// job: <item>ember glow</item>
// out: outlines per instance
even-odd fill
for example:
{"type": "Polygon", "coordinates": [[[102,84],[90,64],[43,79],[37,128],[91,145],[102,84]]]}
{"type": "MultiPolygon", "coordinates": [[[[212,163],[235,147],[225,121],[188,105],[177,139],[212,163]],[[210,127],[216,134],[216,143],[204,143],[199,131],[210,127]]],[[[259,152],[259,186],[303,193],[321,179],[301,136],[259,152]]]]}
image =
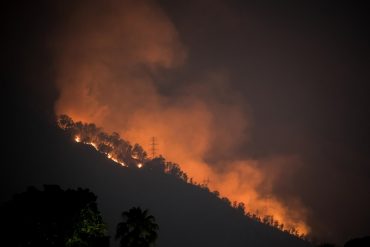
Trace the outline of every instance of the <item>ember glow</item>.
{"type": "Polygon", "coordinates": [[[81,140],[79,136],[75,136],[74,140],[79,143],[80,141],[81,143],[81,140]]]}
{"type": "Polygon", "coordinates": [[[124,167],[128,167],[127,166],[125,163],[114,158],[110,158],[110,159],[124,167]]]}
{"type": "Polygon", "coordinates": [[[242,100],[237,91],[229,87],[229,79],[227,75],[217,71],[208,72],[191,82],[182,83],[181,88],[169,83],[164,86],[176,90],[176,96],[162,94],[160,88],[163,82],[158,82],[162,71],[181,68],[186,62],[187,51],[181,41],[174,25],[161,8],[151,1],[133,1],[128,4],[124,1],[112,1],[111,8],[107,15],[95,16],[97,6],[89,6],[76,16],[71,15],[70,25],[60,37],[56,55],[58,63],[57,83],[60,91],[60,97],[55,107],[57,115],[66,114],[76,121],[74,126],[62,125],[75,131],[75,141],[91,145],[109,158],[122,166],[142,168],[147,160],[146,154],[141,146],[137,144],[133,146],[121,138],[143,145],[149,150],[150,137],[154,135],[160,140],[160,152],[167,160],[178,163],[185,172],[199,184],[206,183],[211,190],[217,190],[232,201],[244,202],[247,211],[260,217],[271,216],[281,224],[283,229],[296,229],[298,235],[306,234],[311,230],[306,223],[307,211],[298,198],[286,199],[278,198],[273,191],[274,185],[285,176],[284,172],[296,169],[301,164],[298,156],[287,154],[277,155],[273,157],[249,158],[238,156],[236,151],[247,141],[251,131],[248,112],[241,108],[242,100]],[[118,132],[107,136],[93,124],[103,127],[105,131],[118,132]]]}
{"type": "Polygon", "coordinates": [[[63,115],[58,119],[58,125],[61,129],[65,130],[74,137],[75,142],[85,144],[91,146],[96,150],[104,154],[109,159],[122,166],[126,167],[130,166],[132,167],[143,168],[143,163],[147,160],[145,151],[143,149],[140,145],[136,144],[132,146],[126,141],[120,138],[120,136],[116,133],[109,135],[103,132],[93,124],[85,124],[81,122],[75,122],[67,116],[63,115]]]}
{"type": "MultiPolygon", "coordinates": [[[[105,153],[107,157],[107,158],[124,167],[128,167],[127,166],[123,161],[120,161],[112,156],[110,153],[105,153]]],[[[89,145],[93,147],[98,151],[101,151],[98,148],[97,144],[90,142],[83,142],[84,144],[89,145]]],[[[79,137],[77,136],[74,140],[78,143],[82,142],[81,141],[79,137]]],[[[139,165],[138,166],[139,168],[139,165]]]]}
{"type": "Polygon", "coordinates": [[[92,142],[89,142],[85,143],[85,144],[93,146],[97,151],[98,149],[96,144],[92,142]]]}

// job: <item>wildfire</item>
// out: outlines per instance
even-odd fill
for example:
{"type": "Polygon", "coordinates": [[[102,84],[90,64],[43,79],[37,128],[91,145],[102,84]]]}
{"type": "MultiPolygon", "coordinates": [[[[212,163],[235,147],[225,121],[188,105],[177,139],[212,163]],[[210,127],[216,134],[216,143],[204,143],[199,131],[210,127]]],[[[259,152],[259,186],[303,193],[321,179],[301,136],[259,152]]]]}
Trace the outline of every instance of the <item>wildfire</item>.
{"type": "MultiPolygon", "coordinates": [[[[107,158],[124,167],[128,167],[128,165],[124,162],[115,157],[110,152],[106,151],[99,150],[99,146],[97,143],[90,141],[83,141],[86,140],[82,138],[80,134],[76,135],[75,134],[74,140],[75,142],[80,143],[81,143],[92,146],[96,150],[103,153],[107,156],[107,158]]],[[[132,154],[131,157],[136,160],[140,159],[139,155],[137,154],[132,154]]],[[[135,166],[138,168],[142,168],[143,167],[143,163],[139,163],[135,166]]],[[[60,124],[59,126],[63,129],[68,129],[67,127],[63,126],[63,124],[62,123],[58,123],[60,124]]],[[[109,146],[111,145],[107,145],[105,146],[109,146]]]]}
{"type": "MultiPolygon", "coordinates": [[[[291,211],[280,201],[275,197],[262,198],[255,188],[259,186],[263,180],[265,175],[258,167],[256,161],[240,161],[229,164],[230,170],[222,174],[218,174],[213,170],[202,163],[187,158],[184,168],[188,168],[185,173],[177,164],[163,161],[164,168],[163,172],[174,175],[186,182],[205,188],[211,191],[217,191],[217,197],[234,201],[230,206],[237,208],[241,207],[246,215],[258,221],[288,232],[297,236],[306,236],[310,229],[300,217],[302,214],[291,211]],[[198,173],[191,173],[190,180],[187,174],[192,168],[197,169],[198,173]],[[205,175],[212,179],[204,183],[199,183],[205,175]]],[[[59,127],[71,133],[75,142],[92,146],[98,151],[117,164],[123,167],[141,169],[145,166],[155,165],[157,161],[148,158],[146,153],[140,145],[136,144],[132,146],[129,142],[122,139],[117,133],[107,134],[93,124],[89,124],[80,122],[74,122],[70,117],[63,115],[58,121],[59,127]]],[[[178,152],[176,157],[181,156],[178,152]]]]}
{"type": "Polygon", "coordinates": [[[127,166],[124,162],[120,162],[120,161],[114,158],[110,158],[111,160],[119,164],[124,167],[128,167],[127,166]]]}
{"type": "Polygon", "coordinates": [[[81,142],[80,136],[75,136],[74,140],[78,143],[81,142]]]}
{"type": "Polygon", "coordinates": [[[97,151],[98,149],[98,148],[96,144],[91,142],[89,142],[85,143],[85,144],[93,146],[97,151]]]}

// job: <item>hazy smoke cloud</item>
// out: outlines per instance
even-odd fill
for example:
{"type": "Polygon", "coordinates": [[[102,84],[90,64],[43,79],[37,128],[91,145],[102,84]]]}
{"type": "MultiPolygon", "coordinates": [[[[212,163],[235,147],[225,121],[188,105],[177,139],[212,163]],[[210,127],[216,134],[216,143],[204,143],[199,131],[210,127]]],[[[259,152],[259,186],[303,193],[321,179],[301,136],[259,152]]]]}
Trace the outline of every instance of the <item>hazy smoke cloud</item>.
{"type": "Polygon", "coordinates": [[[272,188],[278,179],[285,179],[282,171],[294,169],[300,163],[299,158],[287,156],[271,157],[261,160],[247,159],[236,156],[236,151],[249,135],[249,121],[242,98],[229,86],[227,72],[207,72],[202,78],[192,78],[185,82],[170,82],[160,75],[172,70],[180,70],[189,52],[181,41],[174,25],[161,8],[152,1],[89,1],[87,5],[76,6],[62,25],[60,34],[55,42],[55,52],[57,63],[57,84],[60,90],[60,97],[55,106],[56,114],[67,114],[77,121],[92,122],[110,132],[116,131],[126,140],[139,143],[145,147],[149,144],[151,136],[157,136],[160,152],[168,160],[179,163],[184,171],[199,182],[209,179],[209,187],[234,200],[245,202],[247,210],[263,215],[271,215],[287,227],[295,227],[302,233],[306,233],[310,230],[305,223],[306,211],[295,197],[290,201],[283,201],[272,194],[272,188]],[[163,89],[170,89],[171,93],[163,93],[163,89]]]}

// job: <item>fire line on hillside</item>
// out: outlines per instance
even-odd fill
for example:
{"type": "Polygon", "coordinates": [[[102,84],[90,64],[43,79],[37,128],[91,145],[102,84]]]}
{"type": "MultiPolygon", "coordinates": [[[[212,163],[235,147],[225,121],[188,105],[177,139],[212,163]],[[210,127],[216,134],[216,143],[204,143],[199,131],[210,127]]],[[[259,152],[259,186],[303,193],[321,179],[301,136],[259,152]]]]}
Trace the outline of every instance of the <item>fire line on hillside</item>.
{"type": "Polygon", "coordinates": [[[186,173],[182,171],[179,165],[171,162],[166,162],[162,156],[149,158],[143,148],[138,144],[132,145],[127,141],[121,138],[118,133],[114,132],[110,135],[104,132],[103,130],[92,123],[74,122],[68,115],[60,115],[57,122],[59,127],[69,133],[75,142],[92,146],[94,149],[103,154],[109,159],[122,167],[140,169],[146,167],[150,168],[152,170],[158,170],[177,177],[188,183],[195,185],[212,193],[220,199],[227,203],[232,207],[241,212],[246,216],[251,218],[259,222],[304,239],[306,235],[301,233],[293,226],[288,227],[274,219],[273,215],[265,215],[261,217],[258,212],[254,213],[246,212],[244,203],[234,201],[232,204],[229,199],[225,197],[222,197],[218,191],[211,192],[208,187],[208,183],[197,183],[191,178],[189,179],[186,173]]]}

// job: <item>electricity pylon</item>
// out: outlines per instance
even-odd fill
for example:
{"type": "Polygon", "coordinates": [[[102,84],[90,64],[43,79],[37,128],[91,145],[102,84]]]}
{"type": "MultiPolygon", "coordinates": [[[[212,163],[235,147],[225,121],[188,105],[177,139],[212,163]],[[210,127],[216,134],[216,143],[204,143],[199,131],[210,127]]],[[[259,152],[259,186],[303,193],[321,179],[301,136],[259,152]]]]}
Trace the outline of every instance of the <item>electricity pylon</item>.
{"type": "Polygon", "coordinates": [[[151,139],[151,149],[152,159],[154,159],[156,155],[157,148],[155,147],[159,144],[156,143],[156,138],[153,136],[151,139]]]}

